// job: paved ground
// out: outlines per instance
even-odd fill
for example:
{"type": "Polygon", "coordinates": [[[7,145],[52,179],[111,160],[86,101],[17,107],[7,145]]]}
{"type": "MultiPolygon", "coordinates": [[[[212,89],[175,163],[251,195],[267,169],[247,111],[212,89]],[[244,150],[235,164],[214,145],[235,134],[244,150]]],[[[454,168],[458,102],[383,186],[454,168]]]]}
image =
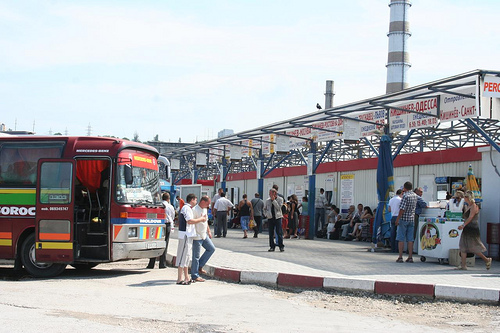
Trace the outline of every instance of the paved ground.
{"type": "MultiPolygon", "coordinates": [[[[432,286],[432,296],[446,296],[443,298],[474,300],[498,301],[500,296],[500,262],[494,261],[491,270],[486,270],[483,260],[476,259],[476,265],[467,271],[458,271],[448,264],[442,265],[435,258],[427,258],[427,262],[421,262],[416,255],[414,263],[396,263],[397,255],[386,251],[370,252],[371,243],[346,241],[291,239],[285,240],[285,252],[268,252],[268,237],[266,233],[260,234],[258,238],[243,239],[242,230],[230,229],[226,238],[214,238],[213,241],[217,249],[206,268],[210,275],[215,275],[215,268],[231,271],[282,274],[289,274],[321,278],[324,283],[331,278],[339,283],[356,280],[375,282],[375,293],[378,283],[391,282],[390,286],[407,284],[411,290],[398,288],[388,293],[415,294],[421,293],[412,291],[411,286],[432,286]]],[[[176,232],[170,242],[168,252],[170,256],[174,256],[177,248],[176,232]]],[[[296,287],[302,287],[300,278],[296,287]]],[[[225,278],[224,272],[220,277],[225,278]]],[[[422,294],[429,294],[428,290],[422,294]]]]}

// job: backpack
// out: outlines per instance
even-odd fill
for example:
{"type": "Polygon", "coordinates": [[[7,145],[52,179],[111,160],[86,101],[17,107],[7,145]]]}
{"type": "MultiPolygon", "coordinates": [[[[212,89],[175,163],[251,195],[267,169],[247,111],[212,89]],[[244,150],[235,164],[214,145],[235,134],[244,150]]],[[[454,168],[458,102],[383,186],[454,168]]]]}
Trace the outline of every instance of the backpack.
{"type": "Polygon", "coordinates": [[[283,203],[283,205],[281,207],[281,211],[283,215],[287,214],[288,212],[288,208],[286,204],[287,203],[283,203]]]}

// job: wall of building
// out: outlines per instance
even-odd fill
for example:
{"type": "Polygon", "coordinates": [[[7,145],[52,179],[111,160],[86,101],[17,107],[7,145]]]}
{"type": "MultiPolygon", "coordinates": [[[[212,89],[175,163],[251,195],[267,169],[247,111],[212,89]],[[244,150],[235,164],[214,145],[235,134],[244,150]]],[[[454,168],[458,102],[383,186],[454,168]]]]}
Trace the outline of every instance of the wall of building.
{"type": "MultiPolygon", "coordinates": [[[[437,200],[435,189],[428,188],[420,183],[426,180],[432,180],[436,177],[466,177],[470,163],[477,178],[481,178],[483,173],[482,167],[481,154],[477,152],[476,147],[454,149],[443,152],[431,152],[402,155],[395,160],[394,175],[395,188],[401,188],[404,182],[410,180],[416,186],[424,186],[424,197],[428,202],[437,200]]],[[[316,191],[323,187],[327,193],[331,192],[331,203],[340,206],[340,188],[342,175],[354,174],[354,202],[375,208],[378,203],[376,177],[377,159],[366,159],[353,161],[326,163],[319,166],[316,176],[316,191]]],[[[308,178],[305,167],[295,167],[291,168],[274,170],[270,175],[279,175],[275,177],[264,178],[264,197],[267,197],[268,190],[276,183],[279,187],[279,192],[286,197],[300,185],[304,191],[308,189],[308,178]]],[[[239,187],[240,196],[246,192],[252,198],[258,187],[255,171],[243,174],[228,176],[227,187],[239,187]]]]}

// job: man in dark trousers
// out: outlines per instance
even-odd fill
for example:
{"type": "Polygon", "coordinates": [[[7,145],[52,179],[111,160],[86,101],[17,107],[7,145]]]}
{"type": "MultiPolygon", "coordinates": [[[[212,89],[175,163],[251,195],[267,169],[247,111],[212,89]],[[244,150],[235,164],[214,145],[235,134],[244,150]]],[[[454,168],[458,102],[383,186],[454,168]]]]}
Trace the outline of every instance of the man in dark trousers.
{"type": "Polygon", "coordinates": [[[268,220],[269,237],[269,241],[270,247],[268,251],[271,252],[275,251],[276,244],[279,248],[282,253],[284,250],[283,240],[282,221],[282,214],[281,207],[283,204],[283,198],[279,197],[276,189],[272,188],[269,192],[269,198],[265,201],[264,208],[264,213],[268,220]],[[275,231],[277,236],[278,244],[275,243],[275,239],[274,235],[275,231]]]}
{"type": "MultiPolygon", "coordinates": [[[[166,219],[165,241],[166,241],[165,251],[163,253],[159,258],[159,269],[166,268],[167,261],[166,258],[170,234],[173,224],[175,216],[175,211],[174,207],[170,203],[170,194],[167,192],[163,192],[162,197],[163,203],[165,207],[166,219]]],[[[155,264],[156,258],[151,258],[147,267],[149,269],[153,269],[155,264]]]]}

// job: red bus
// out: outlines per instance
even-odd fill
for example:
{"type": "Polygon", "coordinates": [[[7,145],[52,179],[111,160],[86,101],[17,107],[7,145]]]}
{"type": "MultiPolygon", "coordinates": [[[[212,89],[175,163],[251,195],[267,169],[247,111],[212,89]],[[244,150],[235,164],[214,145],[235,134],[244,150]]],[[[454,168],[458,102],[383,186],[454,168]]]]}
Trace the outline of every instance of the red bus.
{"type": "Polygon", "coordinates": [[[165,213],[162,205],[157,158],[159,154],[153,147],[125,140],[103,137],[23,136],[2,136],[0,140],[0,258],[13,263],[18,270],[23,266],[28,273],[36,277],[49,277],[59,275],[68,264],[78,269],[89,269],[100,263],[130,259],[149,258],[160,255],[165,250],[165,213]]]}

